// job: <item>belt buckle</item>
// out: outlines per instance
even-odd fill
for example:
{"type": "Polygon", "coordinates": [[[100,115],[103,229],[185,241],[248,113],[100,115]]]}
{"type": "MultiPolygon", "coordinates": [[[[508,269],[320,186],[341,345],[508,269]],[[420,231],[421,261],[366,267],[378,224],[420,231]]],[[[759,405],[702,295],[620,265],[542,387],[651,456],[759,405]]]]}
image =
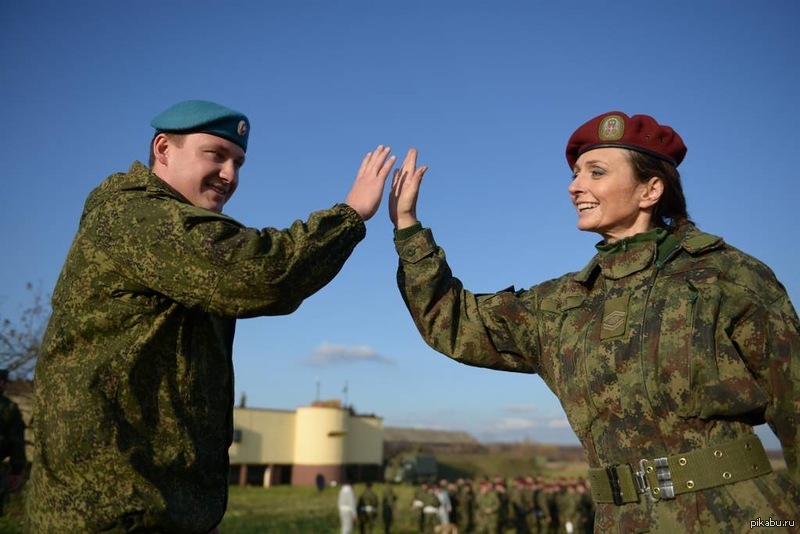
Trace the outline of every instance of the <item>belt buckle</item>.
{"type": "Polygon", "coordinates": [[[615,505],[620,506],[623,504],[622,495],[619,479],[619,475],[617,471],[617,466],[613,465],[605,468],[606,473],[611,486],[612,494],[612,498],[615,505]]]}
{"type": "Polygon", "coordinates": [[[675,494],[671,471],[669,466],[667,457],[663,457],[654,459],[655,470],[661,499],[675,499],[675,494]]]}
{"type": "Polygon", "coordinates": [[[647,493],[651,501],[655,502],[662,499],[667,500],[675,498],[674,486],[672,476],[667,457],[655,458],[650,466],[650,460],[644,459],[639,461],[640,471],[634,472],[634,477],[639,493],[647,493]]]}

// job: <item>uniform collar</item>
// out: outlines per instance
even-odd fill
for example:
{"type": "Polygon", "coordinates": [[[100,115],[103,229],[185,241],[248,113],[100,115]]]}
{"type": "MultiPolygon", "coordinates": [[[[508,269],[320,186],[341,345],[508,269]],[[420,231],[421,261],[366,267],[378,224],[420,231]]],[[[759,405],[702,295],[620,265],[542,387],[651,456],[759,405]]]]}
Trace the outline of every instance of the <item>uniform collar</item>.
{"type": "Polygon", "coordinates": [[[694,256],[722,246],[725,242],[719,237],[699,231],[694,225],[688,224],[673,234],[664,229],[659,228],[630,237],[608,245],[601,242],[596,245],[598,252],[586,266],[574,276],[574,280],[581,283],[587,282],[598,268],[608,279],[619,279],[647,268],[654,262],[668,262],[674,255],[675,248],[681,248],[694,256]]]}

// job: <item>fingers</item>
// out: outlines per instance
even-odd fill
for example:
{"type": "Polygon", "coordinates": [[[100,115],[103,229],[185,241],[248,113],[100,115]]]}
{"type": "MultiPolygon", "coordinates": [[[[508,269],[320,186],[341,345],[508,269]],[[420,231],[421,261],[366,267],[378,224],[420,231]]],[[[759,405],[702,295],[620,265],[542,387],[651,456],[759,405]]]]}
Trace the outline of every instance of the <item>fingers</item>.
{"type": "Polygon", "coordinates": [[[408,151],[404,161],[402,165],[402,172],[409,175],[413,175],[416,168],[417,156],[417,150],[414,148],[410,148],[408,151]]]}
{"type": "Polygon", "coordinates": [[[367,161],[367,165],[365,169],[370,175],[379,175],[383,174],[385,178],[395,159],[394,155],[387,160],[387,157],[392,149],[379,144],[375,151],[368,154],[367,161]],[[384,169],[388,163],[389,168],[384,169]]]}
{"type": "Polygon", "coordinates": [[[416,167],[417,155],[417,150],[411,147],[407,154],[400,169],[395,170],[392,181],[392,188],[396,190],[405,186],[408,182],[412,182],[418,185],[429,166],[424,165],[418,168],[416,167]]]}
{"type": "Polygon", "coordinates": [[[362,161],[361,165],[358,171],[357,176],[362,176],[366,171],[372,158],[373,154],[372,152],[368,152],[362,161]]]}

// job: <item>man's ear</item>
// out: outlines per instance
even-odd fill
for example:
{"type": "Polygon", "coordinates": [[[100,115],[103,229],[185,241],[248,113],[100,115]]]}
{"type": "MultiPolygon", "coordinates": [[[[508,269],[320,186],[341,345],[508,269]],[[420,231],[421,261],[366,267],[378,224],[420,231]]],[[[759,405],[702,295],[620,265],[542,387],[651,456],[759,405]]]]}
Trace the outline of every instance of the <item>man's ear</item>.
{"type": "Polygon", "coordinates": [[[654,176],[641,185],[643,186],[640,198],[640,208],[649,208],[657,205],[664,192],[664,182],[660,177],[654,176]]]}
{"type": "Polygon", "coordinates": [[[171,145],[169,138],[166,133],[158,133],[153,140],[153,153],[156,162],[163,166],[167,166],[169,152],[171,145]]]}

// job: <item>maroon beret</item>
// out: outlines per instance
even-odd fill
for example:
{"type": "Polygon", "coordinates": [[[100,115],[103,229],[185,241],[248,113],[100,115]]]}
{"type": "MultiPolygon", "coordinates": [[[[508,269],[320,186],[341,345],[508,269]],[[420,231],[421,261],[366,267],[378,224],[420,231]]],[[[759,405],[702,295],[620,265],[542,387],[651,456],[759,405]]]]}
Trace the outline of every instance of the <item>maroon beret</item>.
{"type": "Polygon", "coordinates": [[[629,117],[622,112],[612,111],[593,118],[578,128],[569,139],[566,149],[566,160],[572,169],[580,155],[592,149],[604,147],[619,147],[638,151],[668,161],[677,167],[684,158],[687,149],[681,138],[671,127],[658,124],[654,118],[646,115],[636,115],[629,117]]]}

